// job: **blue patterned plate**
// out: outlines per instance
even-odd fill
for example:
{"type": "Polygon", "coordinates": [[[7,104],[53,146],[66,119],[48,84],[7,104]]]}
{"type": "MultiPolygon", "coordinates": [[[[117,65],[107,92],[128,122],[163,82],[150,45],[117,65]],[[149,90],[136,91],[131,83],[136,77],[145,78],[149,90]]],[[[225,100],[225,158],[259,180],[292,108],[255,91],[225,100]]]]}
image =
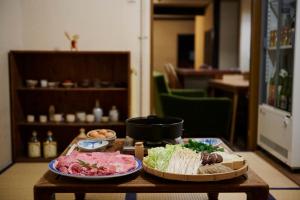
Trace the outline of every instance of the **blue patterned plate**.
{"type": "Polygon", "coordinates": [[[193,140],[204,143],[210,145],[215,146],[219,146],[222,142],[222,140],[218,138],[193,138],[193,140]]]}
{"type": "Polygon", "coordinates": [[[109,142],[108,141],[93,139],[86,139],[84,140],[79,140],[77,144],[80,149],[86,151],[94,151],[98,150],[103,149],[107,146],[108,146],[109,142]]]}
{"type": "Polygon", "coordinates": [[[110,175],[96,176],[86,176],[78,175],[66,174],[61,172],[55,167],[56,165],[56,159],[51,161],[48,166],[50,170],[51,171],[59,175],[69,177],[86,180],[100,180],[114,178],[124,176],[135,173],[135,172],[139,171],[142,167],[142,163],[139,159],[135,158],[136,162],[136,167],[133,169],[125,173],[119,174],[110,175]]]}

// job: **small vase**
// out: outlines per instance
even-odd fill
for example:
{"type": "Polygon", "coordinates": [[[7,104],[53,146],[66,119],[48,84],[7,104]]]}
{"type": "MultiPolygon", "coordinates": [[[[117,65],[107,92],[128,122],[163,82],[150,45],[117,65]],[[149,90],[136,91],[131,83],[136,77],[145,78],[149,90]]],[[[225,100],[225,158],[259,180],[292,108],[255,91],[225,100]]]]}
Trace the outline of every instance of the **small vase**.
{"type": "Polygon", "coordinates": [[[119,113],[117,109],[116,110],[116,106],[112,106],[112,109],[109,111],[109,115],[110,121],[115,122],[119,121],[119,113]]]}
{"type": "Polygon", "coordinates": [[[95,117],[95,121],[98,122],[100,122],[103,115],[103,112],[100,106],[99,100],[96,100],[95,106],[93,110],[93,113],[95,117]]]}

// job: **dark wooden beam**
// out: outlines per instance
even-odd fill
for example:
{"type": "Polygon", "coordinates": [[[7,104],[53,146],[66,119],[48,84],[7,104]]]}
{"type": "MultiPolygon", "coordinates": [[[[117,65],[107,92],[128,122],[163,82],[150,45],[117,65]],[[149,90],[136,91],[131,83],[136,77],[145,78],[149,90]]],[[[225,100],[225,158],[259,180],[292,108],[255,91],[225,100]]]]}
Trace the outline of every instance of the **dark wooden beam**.
{"type": "Polygon", "coordinates": [[[163,6],[159,6],[155,5],[154,8],[154,14],[157,15],[157,14],[160,15],[164,14],[167,15],[203,15],[205,10],[205,7],[177,7],[163,6]]]}
{"type": "Polygon", "coordinates": [[[262,39],[261,35],[262,31],[262,26],[261,28],[262,22],[262,2],[259,0],[253,0],[252,3],[251,26],[251,39],[250,72],[250,76],[249,83],[250,81],[249,94],[249,117],[248,136],[248,140],[247,144],[248,150],[255,150],[257,145],[257,126],[258,112],[259,90],[259,73],[261,57],[262,39]]]}
{"type": "Polygon", "coordinates": [[[220,0],[214,0],[213,3],[213,32],[214,36],[213,47],[212,66],[215,68],[219,68],[219,44],[220,26],[220,0]]]}

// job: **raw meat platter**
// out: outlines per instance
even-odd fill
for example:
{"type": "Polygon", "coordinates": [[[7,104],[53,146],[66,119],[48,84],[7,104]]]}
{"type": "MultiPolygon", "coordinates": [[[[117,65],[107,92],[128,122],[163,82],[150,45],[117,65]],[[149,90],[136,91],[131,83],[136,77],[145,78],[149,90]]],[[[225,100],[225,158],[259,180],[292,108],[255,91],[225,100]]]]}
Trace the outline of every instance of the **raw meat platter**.
{"type": "Polygon", "coordinates": [[[54,160],[49,163],[49,169],[53,172],[59,175],[81,179],[90,180],[97,180],[106,179],[124,176],[134,173],[138,171],[142,168],[142,164],[140,160],[131,155],[120,154],[119,152],[108,153],[106,152],[101,152],[81,153],[74,150],[70,155],[66,156],[61,156],[54,160]]]}

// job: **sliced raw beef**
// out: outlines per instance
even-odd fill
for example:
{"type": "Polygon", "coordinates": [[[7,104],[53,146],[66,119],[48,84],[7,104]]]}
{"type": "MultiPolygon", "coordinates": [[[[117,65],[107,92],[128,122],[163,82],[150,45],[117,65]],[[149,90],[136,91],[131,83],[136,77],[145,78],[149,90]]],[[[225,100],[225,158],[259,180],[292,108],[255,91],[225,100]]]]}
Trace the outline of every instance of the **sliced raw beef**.
{"type": "Polygon", "coordinates": [[[132,155],[128,155],[120,154],[120,151],[111,153],[109,152],[102,152],[82,153],[75,151],[68,156],[60,156],[55,164],[55,166],[60,172],[69,174],[87,176],[97,176],[119,174],[125,173],[136,167],[136,163],[135,159],[132,155]]]}

